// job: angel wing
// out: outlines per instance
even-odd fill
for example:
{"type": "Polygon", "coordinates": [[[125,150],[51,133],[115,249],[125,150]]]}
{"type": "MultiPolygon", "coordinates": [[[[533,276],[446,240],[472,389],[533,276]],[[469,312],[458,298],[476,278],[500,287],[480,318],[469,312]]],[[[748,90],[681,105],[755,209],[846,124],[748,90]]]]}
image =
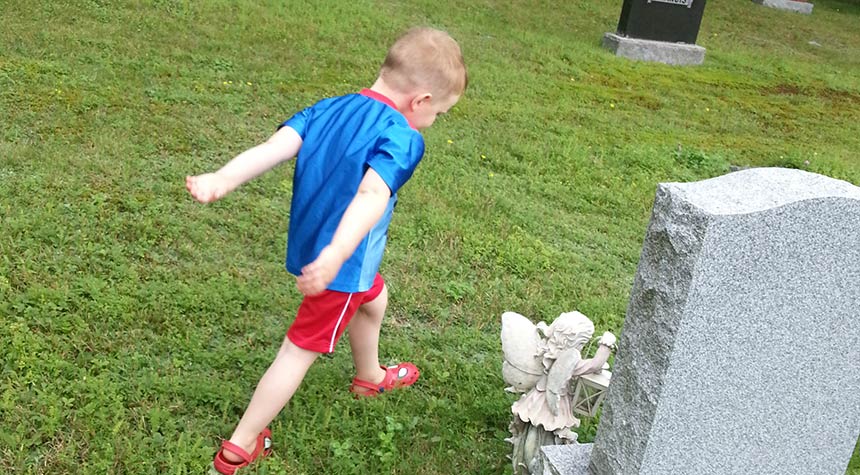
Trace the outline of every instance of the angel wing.
{"type": "Polygon", "coordinates": [[[570,348],[561,352],[558,357],[549,369],[546,385],[546,399],[550,410],[553,415],[558,415],[558,403],[561,396],[566,394],[565,388],[572,377],[577,365],[581,360],[581,355],[579,350],[575,348],[570,348]]]}
{"type": "Polygon", "coordinates": [[[514,312],[506,312],[501,316],[502,324],[501,337],[504,360],[502,370],[504,381],[511,386],[508,390],[514,392],[525,392],[532,388],[544,374],[541,359],[537,357],[538,344],[542,338],[538,331],[538,327],[525,317],[514,312]]]}

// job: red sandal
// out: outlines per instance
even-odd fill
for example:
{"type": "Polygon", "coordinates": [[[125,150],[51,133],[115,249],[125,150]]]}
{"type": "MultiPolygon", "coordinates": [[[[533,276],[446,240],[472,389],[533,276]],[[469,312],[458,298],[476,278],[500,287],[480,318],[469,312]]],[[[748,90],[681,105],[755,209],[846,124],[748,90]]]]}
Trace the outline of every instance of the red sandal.
{"type": "Polygon", "coordinates": [[[214,458],[213,465],[216,472],[225,475],[233,475],[237,469],[248,466],[260,456],[265,457],[271,454],[272,441],[270,428],[265,428],[258,436],[256,446],[253,453],[249,454],[243,449],[228,440],[223,441],[221,448],[214,458]],[[222,453],[225,449],[243,458],[243,462],[233,462],[226,459],[222,453]]]}
{"type": "Polygon", "coordinates": [[[376,384],[356,378],[353,379],[350,391],[358,397],[365,396],[372,397],[393,389],[410,386],[418,380],[420,373],[417,367],[413,364],[408,362],[399,364],[395,366],[388,367],[380,366],[387,372],[382,382],[376,384]]]}

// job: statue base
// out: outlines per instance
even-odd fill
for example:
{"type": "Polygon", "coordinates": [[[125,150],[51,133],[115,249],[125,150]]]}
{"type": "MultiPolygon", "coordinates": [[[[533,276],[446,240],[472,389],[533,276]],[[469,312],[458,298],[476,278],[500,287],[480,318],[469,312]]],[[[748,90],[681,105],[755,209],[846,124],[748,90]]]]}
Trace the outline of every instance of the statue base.
{"type": "Polygon", "coordinates": [[[579,444],[548,446],[541,447],[540,455],[543,472],[536,472],[536,475],[587,475],[593,444],[579,444]]]}

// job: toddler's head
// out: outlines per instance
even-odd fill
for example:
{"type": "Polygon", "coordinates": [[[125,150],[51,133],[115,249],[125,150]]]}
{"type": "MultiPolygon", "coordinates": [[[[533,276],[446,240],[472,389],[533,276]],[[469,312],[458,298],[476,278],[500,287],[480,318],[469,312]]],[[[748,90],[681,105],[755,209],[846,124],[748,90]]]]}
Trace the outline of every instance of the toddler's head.
{"type": "Polygon", "coordinates": [[[445,112],[455,104],[466,88],[468,80],[465,64],[459,45],[445,32],[430,28],[414,28],[402,35],[389,50],[380,72],[380,77],[386,85],[411,98],[411,103],[403,106],[405,115],[419,128],[429,127],[437,115],[445,112]]]}

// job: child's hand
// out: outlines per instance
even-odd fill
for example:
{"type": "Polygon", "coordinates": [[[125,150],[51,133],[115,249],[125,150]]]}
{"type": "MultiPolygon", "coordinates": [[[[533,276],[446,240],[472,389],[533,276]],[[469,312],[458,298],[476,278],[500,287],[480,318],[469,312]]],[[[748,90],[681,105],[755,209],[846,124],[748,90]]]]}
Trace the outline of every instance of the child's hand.
{"type": "Polygon", "coordinates": [[[345,259],[342,256],[333,246],[326,246],[321,252],[316,260],[302,268],[302,274],[297,277],[297,287],[304,295],[309,296],[318,294],[325,290],[328,285],[337,275],[345,259]]]}
{"type": "Polygon", "coordinates": [[[195,176],[186,176],[186,187],[194,199],[202,203],[209,203],[217,200],[228,194],[231,188],[227,180],[221,176],[215,173],[211,173],[195,176]]]}

